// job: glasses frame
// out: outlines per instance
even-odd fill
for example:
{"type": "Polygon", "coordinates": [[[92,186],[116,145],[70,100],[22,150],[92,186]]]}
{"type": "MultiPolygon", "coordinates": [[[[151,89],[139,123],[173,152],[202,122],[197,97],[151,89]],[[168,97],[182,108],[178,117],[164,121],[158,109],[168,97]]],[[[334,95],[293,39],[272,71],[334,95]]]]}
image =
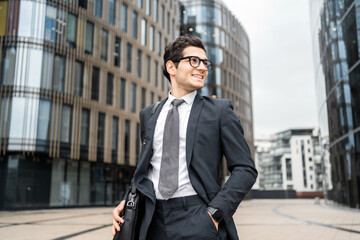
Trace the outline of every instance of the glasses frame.
{"type": "Polygon", "coordinates": [[[196,56],[188,56],[175,60],[172,61],[174,62],[180,62],[180,61],[185,59],[189,59],[189,63],[192,67],[197,68],[199,67],[201,62],[203,62],[203,64],[206,68],[208,72],[209,71],[212,69],[213,62],[207,59],[202,59],[196,56]],[[198,62],[199,62],[197,66],[192,65],[191,60],[191,58],[195,58],[199,60],[198,62]],[[209,63],[211,64],[205,64],[205,61],[209,63]]]}

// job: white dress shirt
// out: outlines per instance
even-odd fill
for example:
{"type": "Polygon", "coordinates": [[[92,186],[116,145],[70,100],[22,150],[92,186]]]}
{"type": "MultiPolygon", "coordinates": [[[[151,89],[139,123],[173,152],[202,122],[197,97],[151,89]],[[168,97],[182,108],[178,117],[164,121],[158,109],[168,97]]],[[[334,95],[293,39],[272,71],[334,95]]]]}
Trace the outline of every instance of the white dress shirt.
{"type": "MultiPolygon", "coordinates": [[[[190,113],[197,91],[194,91],[180,98],[186,101],[179,106],[178,105],[179,117],[179,165],[178,184],[178,188],[172,198],[188,196],[197,194],[190,182],[187,166],[186,159],[186,137],[187,129],[190,113]]],[[[162,108],[157,121],[154,133],[153,142],[153,154],[152,158],[150,162],[151,167],[149,169],[147,178],[153,182],[156,196],[157,199],[164,199],[164,198],[159,191],[158,186],[159,182],[160,170],[163,148],[163,137],[165,124],[167,116],[169,110],[173,107],[171,102],[176,98],[169,93],[168,98],[162,108]]]]}

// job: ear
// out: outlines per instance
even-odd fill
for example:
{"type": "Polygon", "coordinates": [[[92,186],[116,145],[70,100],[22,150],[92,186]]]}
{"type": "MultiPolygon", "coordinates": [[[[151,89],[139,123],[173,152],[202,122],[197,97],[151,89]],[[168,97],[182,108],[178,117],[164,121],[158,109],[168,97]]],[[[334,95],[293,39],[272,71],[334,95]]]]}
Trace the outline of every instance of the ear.
{"type": "Polygon", "coordinates": [[[167,61],[166,65],[166,69],[170,76],[174,76],[176,72],[176,67],[174,63],[170,60],[168,61],[167,61]]]}

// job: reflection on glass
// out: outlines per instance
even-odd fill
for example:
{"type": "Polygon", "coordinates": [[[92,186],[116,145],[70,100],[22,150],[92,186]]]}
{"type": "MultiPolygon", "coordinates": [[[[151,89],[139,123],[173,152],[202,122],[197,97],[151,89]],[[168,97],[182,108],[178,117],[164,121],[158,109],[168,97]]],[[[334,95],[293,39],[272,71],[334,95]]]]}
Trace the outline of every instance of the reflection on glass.
{"type": "Polygon", "coordinates": [[[114,65],[118,67],[120,67],[121,53],[121,38],[120,38],[116,36],[115,38],[114,55],[114,65]]]}
{"type": "Polygon", "coordinates": [[[65,72],[65,57],[60,55],[56,55],[54,60],[53,71],[53,90],[61,92],[64,90],[65,72]]]}
{"type": "Polygon", "coordinates": [[[54,67],[54,54],[53,52],[45,51],[43,53],[42,71],[41,84],[41,88],[50,90],[52,87],[53,65],[54,67]]]}
{"type": "Polygon", "coordinates": [[[101,32],[101,59],[105,61],[107,61],[108,51],[108,31],[104,29],[102,29],[101,32]]]}
{"type": "Polygon", "coordinates": [[[77,23],[77,16],[74,15],[70,13],[68,14],[67,23],[67,40],[69,45],[70,43],[70,46],[75,47],[76,41],[77,23]]]}
{"type": "Polygon", "coordinates": [[[78,96],[82,96],[83,80],[83,70],[84,66],[83,62],[77,61],[75,63],[74,83],[74,95],[78,96]]]}
{"type": "Polygon", "coordinates": [[[125,99],[126,91],[126,80],[123,78],[121,78],[120,81],[120,102],[119,106],[120,104],[120,109],[125,109],[125,101],[126,97],[125,99]]]}
{"type": "Polygon", "coordinates": [[[91,56],[93,52],[93,42],[94,28],[94,24],[88,21],[86,23],[86,29],[85,34],[86,32],[85,43],[85,52],[90,54],[91,56]]]}
{"type": "Polygon", "coordinates": [[[94,100],[98,101],[99,99],[99,94],[100,70],[98,67],[93,67],[92,81],[91,92],[91,99],[94,100]]]}
{"type": "Polygon", "coordinates": [[[127,72],[131,72],[132,70],[132,44],[128,43],[127,46],[127,72]]]}
{"type": "Polygon", "coordinates": [[[89,144],[89,135],[90,117],[90,110],[88,109],[82,109],[81,126],[80,143],[83,146],[88,146],[89,144]]]}
{"type": "Polygon", "coordinates": [[[137,39],[138,25],[138,13],[135,11],[133,11],[132,24],[133,24],[132,27],[132,37],[135,39],[137,39]]]}
{"type": "Polygon", "coordinates": [[[0,124],[0,137],[3,138],[8,135],[7,128],[8,120],[9,102],[9,98],[1,98],[0,118],[0,121],[4,124],[0,124]]]}
{"type": "Polygon", "coordinates": [[[37,139],[44,140],[49,140],[49,135],[50,131],[49,130],[50,126],[51,102],[48,100],[40,100],[39,105],[38,117],[37,132],[37,139]]]}
{"type": "Polygon", "coordinates": [[[62,108],[61,127],[60,141],[64,143],[70,143],[71,139],[71,129],[72,111],[72,107],[69,105],[63,105],[62,108]]]}
{"type": "Polygon", "coordinates": [[[141,45],[145,46],[146,45],[147,37],[147,30],[146,28],[147,24],[147,20],[143,18],[141,22],[141,45]]]}
{"type": "Polygon", "coordinates": [[[20,6],[19,20],[18,27],[18,36],[39,39],[43,39],[44,35],[44,29],[45,23],[44,21],[46,13],[46,5],[43,3],[31,1],[21,1],[20,6]]]}
{"type": "Polygon", "coordinates": [[[154,33],[154,27],[152,26],[150,26],[149,42],[149,47],[150,51],[154,51],[154,43],[155,45],[154,41],[155,43],[154,36],[155,38],[154,33]]]}
{"type": "Polygon", "coordinates": [[[121,31],[123,32],[127,32],[127,11],[128,7],[127,4],[123,3],[122,6],[121,22],[121,31]]]}
{"type": "Polygon", "coordinates": [[[134,112],[135,114],[136,110],[136,85],[137,84],[133,83],[131,85],[131,112],[134,112]]]}
{"type": "Polygon", "coordinates": [[[49,41],[53,41],[53,43],[56,39],[56,21],[57,11],[56,7],[49,5],[46,6],[45,26],[44,39],[49,41]]]}
{"type": "Polygon", "coordinates": [[[109,72],[108,74],[107,81],[107,89],[106,102],[108,105],[112,105],[113,101],[113,84],[114,86],[113,82],[114,76],[113,74],[109,72]]]}
{"type": "Polygon", "coordinates": [[[15,70],[16,54],[16,49],[15,47],[11,47],[6,49],[2,62],[2,81],[1,79],[2,85],[13,85],[14,83],[15,70]]]}

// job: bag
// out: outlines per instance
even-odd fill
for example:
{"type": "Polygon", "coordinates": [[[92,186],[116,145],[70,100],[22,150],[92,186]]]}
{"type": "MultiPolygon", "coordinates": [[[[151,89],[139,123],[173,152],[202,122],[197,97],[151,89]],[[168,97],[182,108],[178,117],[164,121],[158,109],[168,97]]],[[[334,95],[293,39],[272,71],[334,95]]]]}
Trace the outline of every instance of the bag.
{"type": "Polygon", "coordinates": [[[136,188],[133,183],[129,188],[126,194],[125,199],[125,205],[123,210],[120,216],[124,219],[124,223],[119,223],[121,230],[114,236],[113,240],[138,240],[139,236],[140,227],[144,212],[145,208],[144,203],[144,197],[136,188]]]}

